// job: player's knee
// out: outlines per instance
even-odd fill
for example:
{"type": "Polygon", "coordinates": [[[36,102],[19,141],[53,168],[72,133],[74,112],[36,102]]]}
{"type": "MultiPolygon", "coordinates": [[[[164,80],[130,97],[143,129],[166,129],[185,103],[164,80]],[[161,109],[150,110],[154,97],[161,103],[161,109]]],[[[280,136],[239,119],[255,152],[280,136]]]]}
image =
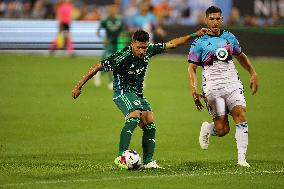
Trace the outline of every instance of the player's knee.
{"type": "Polygon", "coordinates": [[[128,118],[137,118],[141,119],[141,110],[135,110],[130,113],[129,114],[127,117],[128,118]]]}
{"type": "Polygon", "coordinates": [[[219,130],[218,132],[217,130],[217,135],[218,137],[222,137],[226,135],[227,134],[225,130],[219,130]]]}
{"type": "Polygon", "coordinates": [[[233,117],[234,121],[238,123],[239,122],[244,122],[246,119],[246,114],[244,109],[239,109],[237,110],[233,113],[233,117]]]}
{"type": "Polygon", "coordinates": [[[154,120],[153,116],[149,115],[147,116],[146,117],[146,122],[145,120],[146,124],[148,124],[155,122],[154,121],[154,120]]]}
{"type": "Polygon", "coordinates": [[[222,137],[228,134],[230,130],[230,127],[226,125],[226,126],[223,127],[219,129],[216,129],[216,132],[218,137],[222,137]]]}
{"type": "Polygon", "coordinates": [[[141,115],[141,120],[139,124],[139,125],[141,128],[145,125],[147,125],[154,122],[154,119],[153,112],[149,111],[143,111],[141,115]]]}

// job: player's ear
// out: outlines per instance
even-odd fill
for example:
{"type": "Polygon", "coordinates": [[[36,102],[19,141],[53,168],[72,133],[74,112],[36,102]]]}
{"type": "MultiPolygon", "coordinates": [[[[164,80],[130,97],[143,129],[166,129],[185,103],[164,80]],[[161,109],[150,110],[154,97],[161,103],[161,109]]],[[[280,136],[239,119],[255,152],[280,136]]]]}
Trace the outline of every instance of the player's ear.
{"type": "Polygon", "coordinates": [[[204,17],[203,15],[203,20],[206,25],[208,26],[209,24],[209,15],[204,14],[206,15],[204,17]]]}

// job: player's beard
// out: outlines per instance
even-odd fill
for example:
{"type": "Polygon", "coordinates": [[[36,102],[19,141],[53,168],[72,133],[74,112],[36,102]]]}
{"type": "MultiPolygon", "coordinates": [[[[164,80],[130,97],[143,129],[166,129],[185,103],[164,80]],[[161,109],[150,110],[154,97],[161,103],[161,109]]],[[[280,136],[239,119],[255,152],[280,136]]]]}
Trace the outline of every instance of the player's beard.
{"type": "Polygon", "coordinates": [[[220,27],[216,26],[212,27],[210,29],[213,34],[218,35],[220,31],[220,27]]]}

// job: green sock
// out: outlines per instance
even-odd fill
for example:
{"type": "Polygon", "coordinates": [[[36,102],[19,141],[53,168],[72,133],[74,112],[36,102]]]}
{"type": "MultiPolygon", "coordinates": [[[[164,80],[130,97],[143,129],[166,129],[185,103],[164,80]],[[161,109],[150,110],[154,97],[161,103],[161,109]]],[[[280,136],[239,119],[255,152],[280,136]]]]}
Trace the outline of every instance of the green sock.
{"type": "Polygon", "coordinates": [[[146,125],[142,128],[143,130],[142,142],[143,154],[143,163],[146,164],[152,161],[152,158],[154,153],[155,145],[155,136],[156,128],[155,123],[151,123],[146,125]]]}
{"type": "Polygon", "coordinates": [[[140,118],[134,117],[136,118],[128,118],[125,123],[125,126],[122,128],[120,136],[119,151],[118,156],[121,156],[124,151],[128,149],[131,139],[133,132],[137,126],[140,121],[140,118]]]}

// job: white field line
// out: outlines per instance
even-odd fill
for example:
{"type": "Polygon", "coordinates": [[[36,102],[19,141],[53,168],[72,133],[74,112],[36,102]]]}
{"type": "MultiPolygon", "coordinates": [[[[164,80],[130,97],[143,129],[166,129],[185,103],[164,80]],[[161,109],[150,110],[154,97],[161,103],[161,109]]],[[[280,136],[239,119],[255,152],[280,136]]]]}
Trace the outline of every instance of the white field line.
{"type": "Polygon", "coordinates": [[[259,174],[276,174],[283,173],[284,171],[284,170],[268,171],[263,170],[265,171],[258,171],[232,172],[221,172],[201,173],[183,174],[163,175],[152,175],[146,176],[148,175],[138,176],[118,177],[108,177],[89,179],[84,179],[64,180],[52,180],[40,181],[30,182],[16,183],[0,184],[0,187],[12,187],[34,185],[41,185],[54,184],[75,183],[86,183],[90,182],[111,181],[123,180],[142,179],[155,179],[159,178],[186,177],[206,176],[225,175],[243,175],[252,174],[250,175],[259,174]]]}

